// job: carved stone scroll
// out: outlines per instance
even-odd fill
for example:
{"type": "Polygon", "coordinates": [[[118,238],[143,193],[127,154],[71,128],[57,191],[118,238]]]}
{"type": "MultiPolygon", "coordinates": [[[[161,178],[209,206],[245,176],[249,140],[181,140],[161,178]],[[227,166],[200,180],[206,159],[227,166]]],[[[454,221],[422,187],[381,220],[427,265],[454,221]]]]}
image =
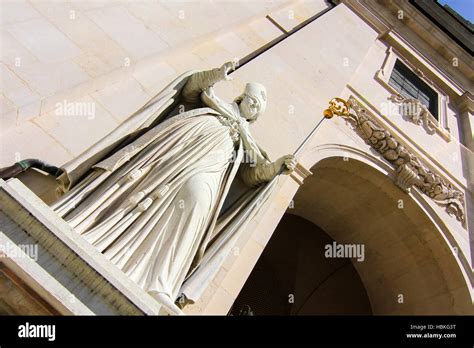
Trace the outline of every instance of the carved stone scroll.
{"type": "Polygon", "coordinates": [[[459,221],[464,222],[465,216],[464,194],[431,170],[419,158],[409,151],[388,131],[374,121],[372,119],[367,112],[355,98],[350,97],[348,101],[347,105],[354,113],[347,111],[341,114],[341,115],[352,123],[356,130],[367,143],[379,153],[396,168],[397,175],[395,184],[408,193],[411,187],[415,186],[441,206],[445,207],[448,214],[456,217],[459,221]]]}
{"type": "Polygon", "coordinates": [[[434,116],[430,112],[426,106],[416,99],[406,98],[400,95],[393,94],[388,99],[394,103],[399,104],[399,111],[402,117],[409,120],[414,123],[421,126],[425,129],[428,134],[435,134],[437,131],[438,123],[434,116]]]}

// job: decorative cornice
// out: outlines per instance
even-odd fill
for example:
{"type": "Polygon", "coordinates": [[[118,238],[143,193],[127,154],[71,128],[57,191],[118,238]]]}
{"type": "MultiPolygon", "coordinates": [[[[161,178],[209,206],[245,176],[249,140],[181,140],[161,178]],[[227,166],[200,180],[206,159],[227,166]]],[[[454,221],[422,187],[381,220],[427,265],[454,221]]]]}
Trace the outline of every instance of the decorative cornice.
{"type": "Polygon", "coordinates": [[[340,0],[349,8],[367,22],[381,34],[383,41],[400,49],[405,49],[409,46],[417,52],[422,52],[424,62],[429,62],[436,67],[436,75],[440,75],[449,80],[450,87],[458,95],[469,88],[470,82],[468,77],[471,70],[470,66],[472,59],[469,53],[460,47],[430,20],[420,13],[415,7],[405,0],[380,1],[368,0],[340,0]]]}
{"type": "Polygon", "coordinates": [[[421,191],[439,205],[444,207],[450,216],[455,216],[460,222],[465,222],[465,205],[464,194],[450,183],[434,172],[418,157],[410,151],[386,129],[381,126],[371,117],[367,111],[352,95],[347,102],[339,98],[331,99],[329,110],[335,114],[343,117],[350,122],[358,134],[374,149],[386,160],[393,165],[397,173],[395,181],[396,185],[408,193],[413,186],[417,187],[421,191]]]}
{"type": "Polygon", "coordinates": [[[466,92],[459,98],[458,103],[459,110],[461,114],[466,112],[473,113],[474,111],[474,97],[470,92],[466,92]]]}

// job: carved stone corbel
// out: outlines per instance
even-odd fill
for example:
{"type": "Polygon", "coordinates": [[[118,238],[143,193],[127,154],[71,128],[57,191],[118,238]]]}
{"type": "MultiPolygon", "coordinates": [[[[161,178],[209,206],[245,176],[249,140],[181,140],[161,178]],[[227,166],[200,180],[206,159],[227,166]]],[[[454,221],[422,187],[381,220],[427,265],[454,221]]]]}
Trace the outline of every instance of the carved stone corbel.
{"type": "Polygon", "coordinates": [[[420,183],[420,178],[416,170],[410,166],[406,164],[405,164],[398,167],[397,172],[396,181],[396,185],[404,191],[408,193],[410,192],[412,186],[413,186],[420,183]]]}

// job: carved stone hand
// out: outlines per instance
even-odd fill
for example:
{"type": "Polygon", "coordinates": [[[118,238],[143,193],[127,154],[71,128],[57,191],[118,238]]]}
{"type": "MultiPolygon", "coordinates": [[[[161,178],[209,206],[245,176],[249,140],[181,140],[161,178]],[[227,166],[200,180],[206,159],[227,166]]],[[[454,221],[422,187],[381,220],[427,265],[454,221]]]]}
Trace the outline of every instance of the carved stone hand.
{"type": "Polygon", "coordinates": [[[278,159],[273,163],[275,170],[275,175],[279,174],[279,173],[287,175],[291,174],[294,170],[297,163],[297,161],[294,155],[289,154],[289,155],[282,156],[282,157],[278,159]]]}
{"type": "Polygon", "coordinates": [[[232,71],[236,69],[237,61],[233,60],[235,61],[230,61],[225,63],[221,66],[219,70],[221,75],[222,80],[229,81],[233,79],[227,75],[232,71]]]}

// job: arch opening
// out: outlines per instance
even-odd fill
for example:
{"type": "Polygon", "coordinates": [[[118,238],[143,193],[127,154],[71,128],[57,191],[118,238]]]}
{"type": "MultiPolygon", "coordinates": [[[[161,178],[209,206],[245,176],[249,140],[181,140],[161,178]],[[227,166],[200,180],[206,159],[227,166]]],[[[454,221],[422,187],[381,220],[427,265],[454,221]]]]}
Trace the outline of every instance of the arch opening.
{"type": "MultiPolygon", "coordinates": [[[[307,178],[296,194],[293,201],[274,233],[257,264],[234,304],[233,314],[254,296],[261,299],[264,308],[279,307],[279,314],[369,314],[367,308],[372,314],[438,315],[473,314],[469,291],[453,253],[430,218],[411,197],[395,186],[391,179],[373,167],[353,158],[330,157],[321,160],[310,169],[315,174],[307,178]],[[320,284],[318,280],[332,262],[345,262],[354,270],[356,274],[343,276],[332,291],[333,297],[326,296],[319,290],[313,290],[310,300],[294,299],[293,303],[288,304],[288,297],[292,294],[288,285],[282,286],[281,275],[287,273],[293,275],[293,284],[320,284]],[[341,258],[324,255],[332,243],[333,247],[342,246],[351,246],[341,258]],[[368,305],[356,307],[356,302],[364,303],[363,296],[343,296],[346,289],[353,289],[354,293],[366,293],[368,305]],[[305,268],[285,260],[305,260],[318,269],[305,268]],[[349,249],[355,251],[357,246],[363,250],[363,258],[347,254],[349,249]],[[276,294],[278,286],[285,289],[276,294]],[[303,243],[306,248],[294,247],[303,243]],[[265,297],[265,291],[274,295],[265,297]],[[278,297],[280,301],[278,305],[274,297],[278,297]],[[286,303],[281,304],[284,294],[286,303]],[[320,241],[317,248],[315,240],[320,241]]],[[[299,296],[306,297],[297,292],[295,285],[293,290],[299,296]]]]}

